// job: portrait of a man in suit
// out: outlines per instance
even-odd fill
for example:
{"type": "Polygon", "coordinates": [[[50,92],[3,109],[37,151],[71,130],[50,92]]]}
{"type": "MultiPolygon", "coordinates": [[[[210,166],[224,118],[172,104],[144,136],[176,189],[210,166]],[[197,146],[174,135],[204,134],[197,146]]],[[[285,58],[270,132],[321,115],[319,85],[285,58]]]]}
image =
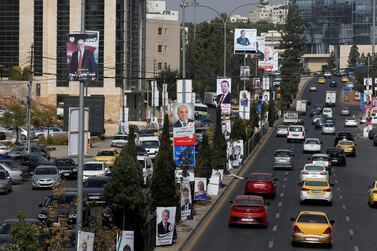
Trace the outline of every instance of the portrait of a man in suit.
{"type": "Polygon", "coordinates": [[[229,88],[230,90],[230,85],[228,81],[226,80],[222,80],[220,84],[221,93],[217,95],[217,104],[230,104],[231,102],[231,94],[229,88]]]}
{"type": "Polygon", "coordinates": [[[187,214],[191,215],[191,211],[193,207],[192,208],[192,203],[190,203],[190,196],[189,191],[187,187],[185,187],[182,189],[183,205],[181,207],[181,211],[187,211],[185,212],[189,211],[189,213],[187,214]]]}
{"type": "Polygon", "coordinates": [[[189,125],[187,124],[194,121],[190,119],[189,118],[189,109],[187,105],[183,104],[182,104],[177,107],[177,112],[178,120],[174,123],[174,127],[185,127],[189,125]]]}
{"type": "Polygon", "coordinates": [[[168,209],[164,209],[162,213],[161,220],[159,224],[158,222],[158,235],[164,235],[172,231],[171,223],[168,221],[170,217],[170,211],[168,209]]]}
{"type": "Polygon", "coordinates": [[[91,80],[95,79],[96,75],[96,68],[97,68],[93,52],[85,48],[85,41],[82,39],[78,39],[76,45],[77,45],[77,49],[76,51],[72,53],[72,57],[70,62],[69,65],[69,76],[71,81],[73,81],[78,80],[78,76],[82,74],[88,74],[87,79],[91,80]]]}
{"type": "Polygon", "coordinates": [[[227,140],[228,138],[229,140],[230,135],[230,131],[229,133],[227,125],[226,123],[222,123],[221,128],[222,128],[222,132],[227,140]]]}
{"type": "Polygon", "coordinates": [[[236,41],[238,45],[239,44],[245,46],[246,46],[250,45],[250,41],[249,40],[246,36],[246,32],[245,30],[241,30],[240,34],[240,38],[239,36],[236,41]]]}

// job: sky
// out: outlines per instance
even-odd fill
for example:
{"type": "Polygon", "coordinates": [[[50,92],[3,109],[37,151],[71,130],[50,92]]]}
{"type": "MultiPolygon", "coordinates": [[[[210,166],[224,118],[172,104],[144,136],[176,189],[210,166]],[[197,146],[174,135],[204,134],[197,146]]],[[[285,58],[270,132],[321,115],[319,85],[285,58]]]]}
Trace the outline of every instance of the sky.
{"type": "MultiPolygon", "coordinates": [[[[228,13],[237,7],[243,4],[253,3],[257,3],[258,0],[197,0],[197,3],[200,4],[209,6],[215,9],[220,13],[228,13]]],[[[213,11],[203,7],[201,8],[197,8],[196,17],[197,22],[200,22],[213,19],[218,15],[213,11]]],[[[166,0],[168,10],[178,10],[180,18],[181,20],[181,11],[180,4],[183,0],[166,0]]],[[[238,14],[245,16],[251,10],[255,9],[256,5],[252,5],[248,6],[242,7],[241,8],[233,12],[233,15],[238,14]]],[[[186,7],[186,22],[194,22],[193,7],[186,7]]],[[[284,0],[271,0],[268,4],[275,4],[282,3],[284,0]]],[[[193,0],[185,0],[189,3],[193,2],[193,0]]]]}

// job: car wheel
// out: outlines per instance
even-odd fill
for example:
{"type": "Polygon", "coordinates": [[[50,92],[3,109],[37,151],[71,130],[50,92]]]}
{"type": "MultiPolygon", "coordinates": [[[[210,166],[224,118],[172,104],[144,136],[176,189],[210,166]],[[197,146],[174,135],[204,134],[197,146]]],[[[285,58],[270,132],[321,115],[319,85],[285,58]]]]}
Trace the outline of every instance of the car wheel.
{"type": "Polygon", "coordinates": [[[302,201],[301,199],[299,202],[300,205],[303,205],[304,203],[303,199],[302,201]]]}
{"type": "Polygon", "coordinates": [[[332,201],[329,201],[328,204],[330,206],[332,206],[332,201]]]}

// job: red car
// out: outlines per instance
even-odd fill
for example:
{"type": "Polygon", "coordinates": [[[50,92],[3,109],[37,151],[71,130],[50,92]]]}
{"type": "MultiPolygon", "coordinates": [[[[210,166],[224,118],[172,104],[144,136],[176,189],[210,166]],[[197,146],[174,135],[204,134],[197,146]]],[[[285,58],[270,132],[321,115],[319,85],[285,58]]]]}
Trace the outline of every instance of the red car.
{"type": "Polygon", "coordinates": [[[268,173],[250,173],[247,179],[247,181],[245,187],[245,194],[270,195],[274,197],[276,196],[276,185],[275,180],[276,182],[277,178],[274,178],[272,174],[268,173]]]}
{"type": "Polygon", "coordinates": [[[229,226],[238,225],[238,224],[243,225],[261,225],[267,227],[268,222],[267,218],[267,214],[263,197],[259,196],[249,195],[237,195],[233,203],[231,200],[232,205],[230,210],[229,221],[229,226]]]}

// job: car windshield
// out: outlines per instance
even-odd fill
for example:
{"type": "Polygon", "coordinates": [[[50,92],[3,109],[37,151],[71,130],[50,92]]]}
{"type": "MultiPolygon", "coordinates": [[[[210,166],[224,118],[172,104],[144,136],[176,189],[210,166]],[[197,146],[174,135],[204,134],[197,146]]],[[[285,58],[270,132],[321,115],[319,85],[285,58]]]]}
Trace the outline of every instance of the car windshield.
{"type": "Polygon", "coordinates": [[[312,159],[312,161],[328,161],[329,159],[329,157],[325,156],[313,156],[312,159]]]}
{"type": "Polygon", "coordinates": [[[286,129],[284,130],[288,129],[288,126],[287,125],[282,125],[278,126],[278,129],[286,129]]]}
{"type": "Polygon", "coordinates": [[[11,224],[7,222],[5,222],[1,224],[0,227],[0,234],[9,234],[11,230],[11,224]]]}
{"type": "Polygon", "coordinates": [[[323,125],[325,126],[323,127],[334,127],[334,125],[329,123],[327,123],[323,125]]]}
{"type": "Polygon", "coordinates": [[[275,157],[291,157],[291,152],[287,151],[276,151],[275,153],[275,157]]]}
{"type": "Polygon", "coordinates": [[[301,132],[302,131],[302,127],[289,127],[289,131],[294,132],[301,132]]]}
{"type": "Polygon", "coordinates": [[[261,203],[261,201],[260,200],[250,199],[237,199],[235,202],[235,204],[250,205],[260,205],[261,203]]]}
{"type": "Polygon", "coordinates": [[[271,175],[255,174],[253,174],[249,176],[249,179],[254,180],[271,180],[273,179],[271,175]]]}
{"type": "Polygon", "coordinates": [[[49,197],[47,202],[46,204],[47,206],[54,205],[71,204],[76,203],[76,195],[74,194],[65,194],[61,196],[53,196],[49,197]]]}
{"type": "Polygon", "coordinates": [[[312,181],[308,180],[305,182],[305,186],[328,186],[328,183],[325,181],[312,181]]]}
{"type": "Polygon", "coordinates": [[[54,161],[54,165],[59,167],[60,166],[74,166],[75,164],[73,160],[68,160],[69,159],[65,160],[56,160],[54,161]]]}
{"type": "Polygon", "coordinates": [[[315,223],[328,223],[327,218],[323,215],[305,214],[301,214],[298,219],[297,222],[315,223]]]}
{"type": "Polygon", "coordinates": [[[145,148],[159,148],[159,141],[143,141],[142,143],[145,148]]]}
{"type": "Polygon", "coordinates": [[[339,144],[342,145],[351,145],[354,143],[350,141],[340,141],[339,144]]]}
{"type": "Polygon", "coordinates": [[[85,187],[94,188],[103,188],[107,183],[108,179],[104,179],[90,178],[86,181],[85,186],[85,187]]]}
{"type": "Polygon", "coordinates": [[[5,172],[0,172],[0,180],[5,180],[6,179],[6,175],[5,172]]]}
{"type": "Polygon", "coordinates": [[[48,167],[40,167],[35,170],[35,175],[53,175],[57,174],[57,170],[56,168],[48,167]]]}
{"type": "Polygon", "coordinates": [[[314,139],[307,139],[306,142],[306,144],[319,144],[318,140],[314,139]]]}
{"type": "Polygon", "coordinates": [[[310,171],[323,171],[324,169],[324,167],[323,166],[319,166],[309,165],[311,166],[307,166],[306,165],[305,170],[310,171]]]}
{"type": "Polygon", "coordinates": [[[104,150],[99,152],[98,151],[97,156],[115,156],[115,152],[110,150],[104,150]]]}
{"type": "Polygon", "coordinates": [[[84,163],[83,170],[88,171],[101,171],[102,169],[102,164],[98,163],[86,163],[85,165],[84,163]]]}
{"type": "Polygon", "coordinates": [[[128,138],[128,136],[126,135],[116,135],[115,137],[114,135],[114,140],[127,140],[128,138]]]}
{"type": "Polygon", "coordinates": [[[322,110],[324,111],[322,112],[326,113],[330,113],[333,111],[330,109],[326,108],[322,110]]]}

